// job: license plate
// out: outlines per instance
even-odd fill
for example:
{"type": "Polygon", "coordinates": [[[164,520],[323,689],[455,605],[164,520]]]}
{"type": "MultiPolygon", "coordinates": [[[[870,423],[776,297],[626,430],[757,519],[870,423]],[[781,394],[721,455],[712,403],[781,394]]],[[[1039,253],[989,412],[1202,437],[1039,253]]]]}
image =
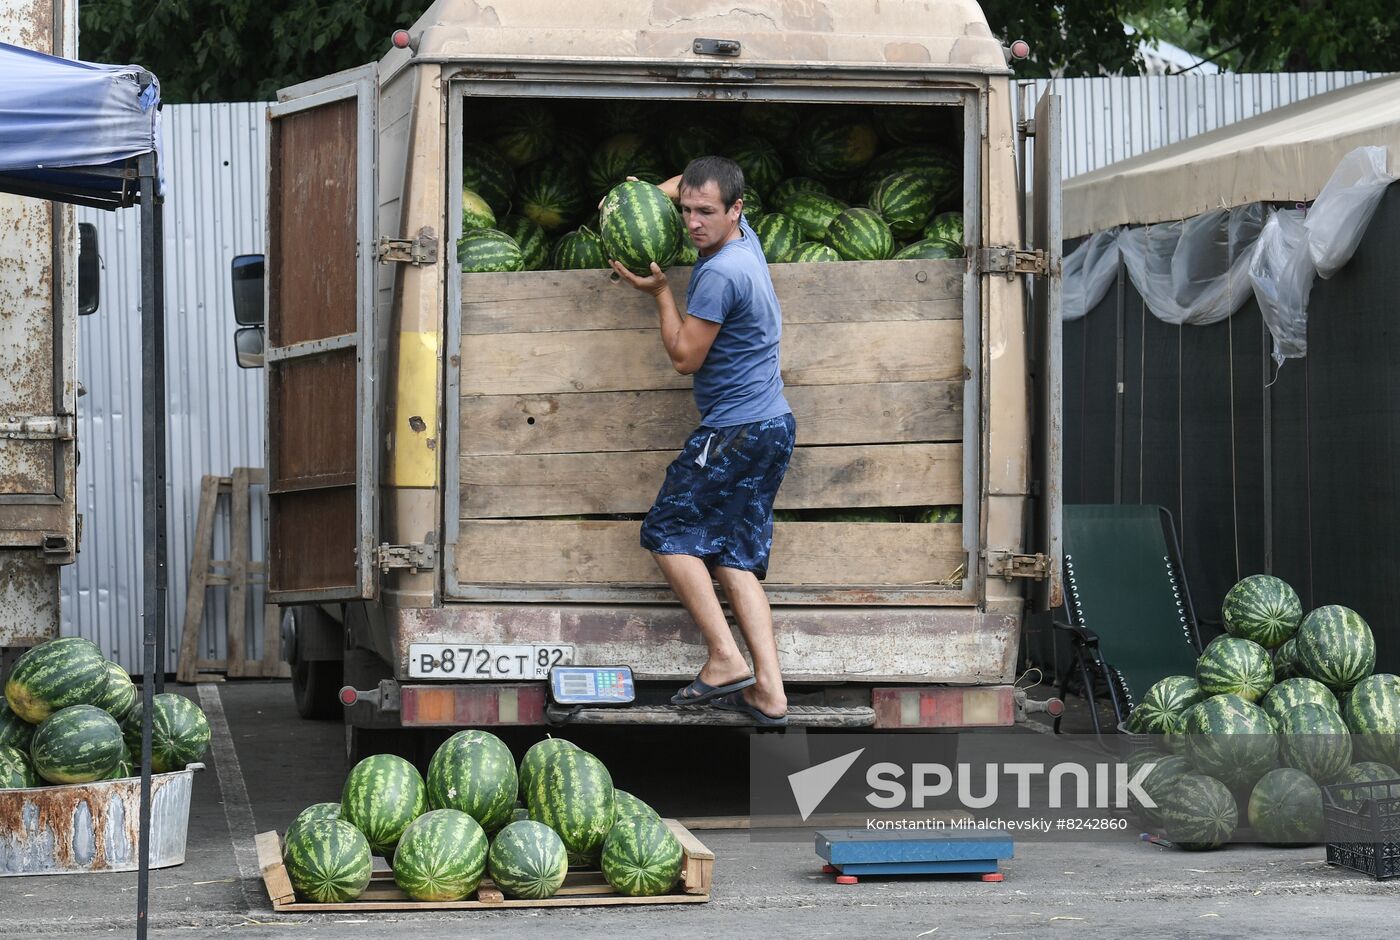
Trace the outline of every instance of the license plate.
{"type": "Polygon", "coordinates": [[[573,664],[573,645],[457,645],[416,643],[409,646],[409,677],[414,678],[429,678],[471,680],[547,679],[553,666],[573,664]]]}

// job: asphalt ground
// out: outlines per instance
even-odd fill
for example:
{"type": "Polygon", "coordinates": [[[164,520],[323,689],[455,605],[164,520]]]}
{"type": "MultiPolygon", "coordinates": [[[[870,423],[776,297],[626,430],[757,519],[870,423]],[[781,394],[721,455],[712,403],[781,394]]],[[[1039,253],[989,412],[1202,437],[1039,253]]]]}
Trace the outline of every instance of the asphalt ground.
{"type": "MultiPolygon", "coordinates": [[[[170,687],[199,701],[210,716],[215,738],[203,772],[196,774],[185,864],[150,873],[150,936],[163,938],[224,934],[247,938],[512,937],[659,935],[670,937],[971,937],[1061,933],[1074,936],[1257,937],[1263,932],[1301,936],[1377,936],[1393,933],[1400,881],[1380,882],[1326,865],[1321,846],[1294,850],[1235,845],[1212,853],[1189,853],[1125,837],[1121,841],[1066,844],[1017,841],[1015,858],[1002,863],[1005,881],[993,884],[962,876],[865,878],[856,886],[835,885],[810,845],[754,841],[742,829],[695,832],[716,855],[712,901],[690,906],[305,915],[273,913],[256,867],[254,833],[284,828],[305,805],[338,798],[345,771],[343,730],[339,724],[298,720],[287,682],[237,681],[218,685],[170,687]]],[[[746,812],[748,738],[743,730],[649,729],[585,729],[569,736],[602,757],[623,786],[675,816],[731,815],[746,812]]],[[[0,937],[125,937],[135,935],[136,874],[122,873],[0,879],[0,937]]],[[[1070,729],[1087,724],[1082,706],[1067,717],[1070,729]]],[[[1039,723],[1010,733],[1033,736],[1049,730],[1039,723]]]]}

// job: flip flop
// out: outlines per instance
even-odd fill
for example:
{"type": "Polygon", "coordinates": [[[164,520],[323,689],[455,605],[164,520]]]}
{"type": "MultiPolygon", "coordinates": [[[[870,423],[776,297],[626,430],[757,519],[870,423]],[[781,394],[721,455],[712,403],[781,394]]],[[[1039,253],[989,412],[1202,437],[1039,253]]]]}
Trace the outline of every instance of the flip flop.
{"type": "Polygon", "coordinates": [[[715,699],[712,703],[714,707],[722,710],[735,712],[748,715],[756,724],[762,727],[786,727],[788,723],[787,715],[776,717],[768,715],[755,706],[747,702],[740,691],[715,699]]]}
{"type": "Polygon", "coordinates": [[[756,678],[751,676],[719,686],[711,686],[700,679],[698,675],[695,679],[671,698],[671,703],[678,706],[695,706],[708,704],[720,697],[740,691],[756,683],[756,678]]]}

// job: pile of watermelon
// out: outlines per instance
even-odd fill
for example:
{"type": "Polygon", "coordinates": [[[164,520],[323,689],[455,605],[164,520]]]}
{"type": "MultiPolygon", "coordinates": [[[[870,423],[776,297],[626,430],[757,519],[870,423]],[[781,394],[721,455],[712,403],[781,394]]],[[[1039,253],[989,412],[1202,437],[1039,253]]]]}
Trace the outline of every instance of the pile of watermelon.
{"type": "Polygon", "coordinates": [[[425,777],[405,758],[382,754],[364,758],[347,776],[339,803],[317,803],[300,812],[284,836],[284,862],[293,885],[302,896],[314,902],[341,902],[357,898],[369,884],[373,854],[390,860],[396,884],[414,900],[457,901],[474,893],[487,875],[507,897],[542,900],[558,892],[570,868],[600,869],[607,882],[623,896],[649,896],[669,893],[680,877],[683,853],[679,841],[652,807],[617,787],[600,759],[563,739],[549,738],[528,748],[518,765],[506,744],[487,731],[469,730],[453,734],[433,755],[425,777]]]}
{"type": "Polygon", "coordinates": [[[674,206],[654,185],[676,175],[695,157],[714,154],[734,159],[745,173],[744,210],[771,264],[899,259],[950,259],[964,256],[961,144],[955,109],[923,106],[831,107],[764,104],[516,101],[495,103],[472,100],[462,152],[462,228],[457,254],[463,273],[605,268],[610,257],[643,274],[653,261],[662,267],[693,264],[697,255],[674,206]]]}
{"type": "Polygon", "coordinates": [[[1186,849],[1214,849],[1224,844],[1247,822],[1258,840],[1271,845],[1308,845],[1322,840],[1323,786],[1398,779],[1400,763],[1400,676],[1374,673],[1375,643],[1370,627],[1358,613],[1341,605],[1326,605],[1304,615],[1296,592],[1284,580],[1257,574],[1236,583],[1225,596],[1222,613],[1226,634],[1212,641],[1199,657],[1195,676],[1168,676],[1153,685],[1129,716],[1128,731],[1151,735],[1158,746],[1137,751],[1129,762],[1156,764],[1142,786],[1157,807],[1138,806],[1144,824],[1161,828],[1172,842],[1186,849]]]}
{"type": "MultiPolygon", "coordinates": [[[[106,660],[95,643],[80,637],[61,637],[31,648],[18,659],[6,679],[0,705],[0,790],[127,778],[139,774],[143,711],[136,685],[122,666],[106,660]]],[[[191,700],[169,692],[153,697],[152,736],[152,771],[159,773],[181,770],[204,755],[211,736],[205,715],[191,700]]]]}

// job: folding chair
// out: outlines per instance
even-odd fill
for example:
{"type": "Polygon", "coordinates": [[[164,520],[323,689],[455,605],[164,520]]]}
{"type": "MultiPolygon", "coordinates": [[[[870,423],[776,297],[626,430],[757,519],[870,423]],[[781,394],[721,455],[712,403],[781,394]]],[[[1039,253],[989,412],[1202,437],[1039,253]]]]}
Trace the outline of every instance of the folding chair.
{"type": "MultiPolygon", "coordinates": [[[[1149,505],[1066,505],[1063,512],[1065,605],[1052,620],[1055,635],[1067,637],[1070,659],[1060,678],[1059,695],[1063,700],[1072,682],[1082,685],[1090,710],[1096,735],[1101,734],[1098,706],[1099,695],[1105,691],[1113,707],[1116,725],[1124,722],[1134,703],[1155,681],[1172,674],[1194,675],[1195,662],[1202,648],[1200,629],[1186,580],[1172,517],[1165,508],[1149,505]]],[[[1055,718],[1054,731],[1060,732],[1059,717],[1055,718]]]]}

